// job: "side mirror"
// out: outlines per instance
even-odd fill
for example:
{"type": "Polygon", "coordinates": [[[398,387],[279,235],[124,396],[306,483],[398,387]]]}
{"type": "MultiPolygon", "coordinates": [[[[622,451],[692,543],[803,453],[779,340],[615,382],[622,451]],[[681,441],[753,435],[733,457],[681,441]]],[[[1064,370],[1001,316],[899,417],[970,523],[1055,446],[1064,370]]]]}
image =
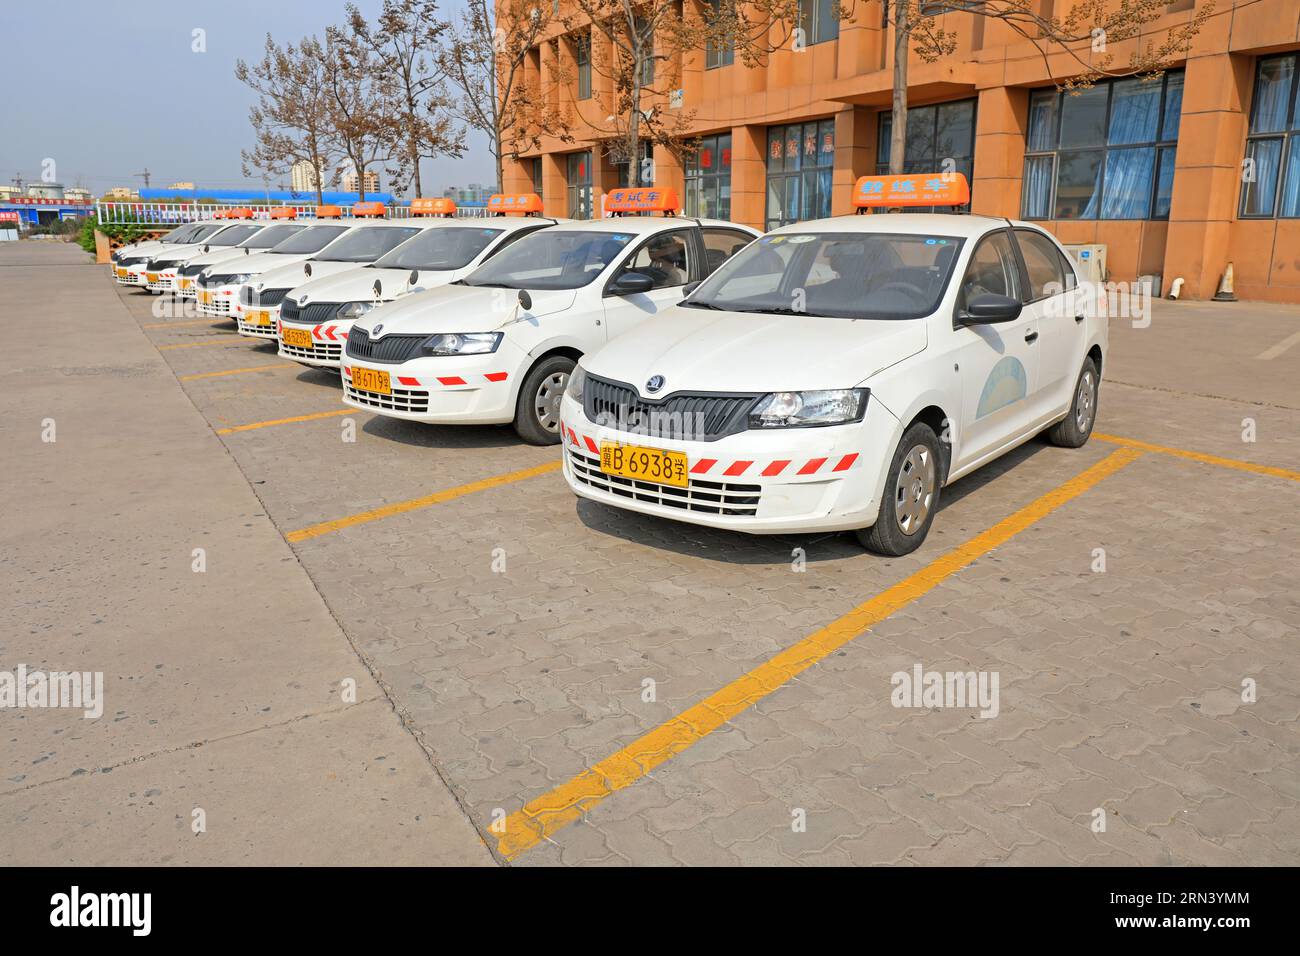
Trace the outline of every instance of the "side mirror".
{"type": "Polygon", "coordinates": [[[701,284],[701,280],[696,280],[685,285],[682,290],[684,296],[689,296],[701,284]]]}
{"type": "Polygon", "coordinates": [[[376,300],[380,299],[382,295],[382,285],[381,281],[376,279],[372,287],[373,295],[376,300]]]}
{"type": "Polygon", "coordinates": [[[408,278],[408,285],[414,286],[419,282],[419,269],[413,269],[408,278]]]}
{"type": "Polygon", "coordinates": [[[646,274],[637,272],[625,272],[612,283],[609,290],[612,295],[619,296],[647,293],[654,288],[654,280],[646,274]]]}
{"type": "Polygon", "coordinates": [[[526,289],[519,289],[518,298],[519,307],[525,311],[531,310],[533,303],[530,294],[526,289]]]}
{"type": "Polygon", "coordinates": [[[1019,317],[1022,311],[1022,303],[1017,299],[1002,295],[990,293],[985,293],[973,297],[968,301],[965,310],[958,313],[958,320],[964,324],[996,324],[1012,321],[1019,317]]]}

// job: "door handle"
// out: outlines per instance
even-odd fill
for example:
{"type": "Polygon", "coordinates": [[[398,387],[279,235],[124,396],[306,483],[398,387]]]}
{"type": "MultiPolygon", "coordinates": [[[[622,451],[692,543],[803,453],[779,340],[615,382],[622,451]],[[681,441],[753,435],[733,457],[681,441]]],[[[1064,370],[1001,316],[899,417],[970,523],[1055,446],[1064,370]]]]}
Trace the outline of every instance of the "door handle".
{"type": "Polygon", "coordinates": [[[1075,316],[1076,323],[1081,323],[1085,321],[1085,315],[1081,313],[1075,316]]]}
{"type": "Polygon", "coordinates": [[[1032,343],[1038,339],[1039,333],[1036,331],[1032,331],[1025,334],[1024,339],[1026,343],[1032,343]]]}

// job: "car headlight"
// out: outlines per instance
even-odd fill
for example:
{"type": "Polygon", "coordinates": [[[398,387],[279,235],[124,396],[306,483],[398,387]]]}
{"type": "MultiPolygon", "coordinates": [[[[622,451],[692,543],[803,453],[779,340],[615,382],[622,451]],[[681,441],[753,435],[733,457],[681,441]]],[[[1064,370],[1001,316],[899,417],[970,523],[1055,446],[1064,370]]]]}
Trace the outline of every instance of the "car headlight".
{"type": "Polygon", "coordinates": [[[341,319],[356,319],[372,310],[375,306],[373,302],[367,302],[357,301],[342,304],[336,312],[336,316],[341,319]]]}
{"type": "Polygon", "coordinates": [[[583,402],[583,393],[586,377],[586,372],[581,364],[577,364],[571,372],[566,388],[566,393],[570,398],[579,403],[583,402]]]}
{"type": "Polygon", "coordinates": [[[488,332],[486,333],[441,333],[433,335],[422,344],[422,351],[427,355],[459,355],[486,354],[495,352],[503,336],[502,332],[488,332]]]}
{"type": "Polygon", "coordinates": [[[793,392],[778,392],[765,395],[749,413],[749,428],[812,427],[848,423],[861,420],[865,411],[868,395],[868,389],[836,389],[793,392]]]}

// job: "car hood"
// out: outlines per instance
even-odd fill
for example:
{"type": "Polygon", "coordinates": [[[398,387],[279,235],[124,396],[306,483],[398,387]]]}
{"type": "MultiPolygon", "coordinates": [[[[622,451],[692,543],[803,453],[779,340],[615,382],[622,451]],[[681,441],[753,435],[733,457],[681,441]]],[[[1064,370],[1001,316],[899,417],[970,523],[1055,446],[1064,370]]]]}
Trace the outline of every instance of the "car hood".
{"type": "Polygon", "coordinates": [[[446,285],[400,298],[367,315],[361,324],[369,331],[375,323],[383,322],[385,334],[398,333],[475,332],[494,330],[517,321],[530,321],[568,309],[576,299],[576,290],[531,291],[532,309],[525,311],[516,307],[518,293],[514,290],[460,285],[446,285]]]}
{"type": "Polygon", "coordinates": [[[590,373],[642,387],[652,375],[665,377],[664,395],[680,390],[760,392],[852,387],[925,348],[927,341],[926,320],[861,320],[749,313],[725,313],[675,306],[617,338],[582,363],[590,373]]]}
{"type": "MultiPolygon", "coordinates": [[[[298,263],[310,257],[308,254],[279,254],[266,251],[264,252],[254,252],[247,256],[241,257],[239,272],[257,275],[294,263],[298,263]]],[[[218,251],[215,247],[211,251],[218,251]]]]}
{"type": "Polygon", "coordinates": [[[324,277],[356,269],[357,263],[311,261],[312,275],[309,279],[303,270],[308,256],[277,256],[278,261],[288,259],[288,264],[275,266],[259,274],[250,283],[258,289],[293,289],[324,277]]]}
{"type": "MultiPolygon", "coordinates": [[[[305,295],[307,302],[336,302],[371,301],[374,297],[374,283],[381,282],[381,299],[390,300],[405,293],[422,291],[445,284],[454,273],[448,272],[421,271],[419,284],[413,288],[408,285],[411,269],[381,269],[366,267],[356,267],[354,263],[352,268],[323,277],[315,276],[292,289],[289,297],[302,304],[305,295]]],[[[313,273],[318,265],[335,265],[332,263],[313,263],[313,273]]]]}
{"type": "Polygon", "coordinates": [[[246,257],[243,249],[234,247],[213,248],[208,253],[201,253],[188,258],[188,263],[192,265],[209,265],[228,261],[236,259],[251,258],[258,253],[250,252],[246,257]]]}

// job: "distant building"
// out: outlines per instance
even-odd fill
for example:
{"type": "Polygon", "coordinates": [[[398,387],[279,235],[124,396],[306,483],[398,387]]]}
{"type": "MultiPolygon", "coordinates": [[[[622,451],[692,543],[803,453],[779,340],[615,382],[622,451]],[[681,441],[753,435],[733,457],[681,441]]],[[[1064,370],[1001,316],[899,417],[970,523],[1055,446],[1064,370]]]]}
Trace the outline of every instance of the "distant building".
{"type": "Polygon", "coordinates": [[[0,201],[5,201],[16,195],[22,195],[22,191],[16,187],[11,185],[0,185],[0,201]]]}
{"type": "Polygon", "coordinates": [[[485,205],[495,190],[492,187],[477,183],[471,183],[465,186],[449,186],[444,191],[443,196],[452,199],[459,205],[485,205]]]}
{"type": "Polygon", "coordinates": [[[64,188],[62,184],[53,182],[35,182],[28,185],[26,195],[32,198],[59,199],[64,198],[64,188]]]}
{"type": "Polygon", "coordinates": [[[191,181],[181,181],[170,184],[167,189],[190,190],[195,189],[195,184],[191,181]]]}
{"type": "Polygon", "coordinates": [[[291,187],[294,192],[311,193],[315,192],[321,179],[319,171],[309,160],[300,160],[291,166],[291,187]]]}
{"type": "MultiPolygon", "coordinates": [[[[360,179],[355,170],[344,174],[343,181],[343,189],[347,192],[358,192],[360,179]]],[[[379,179],[377,173],[368,170],[365,174],[365,189],[367,193],[379,191],[379,179]]]]}
{"type": "Polygon", "coordinates": [[[64,192],[64,198],[71,200],[79,200],[88,202],[93,198],[89,189],[82,187],[65,187],[64,192]]]}
{"type": "Polygon", "coordinates": [[[106,191],[103,198],[109,200],[130,200],[139,198],[139,193],[131,187],[113,187],[106,191]]]}

